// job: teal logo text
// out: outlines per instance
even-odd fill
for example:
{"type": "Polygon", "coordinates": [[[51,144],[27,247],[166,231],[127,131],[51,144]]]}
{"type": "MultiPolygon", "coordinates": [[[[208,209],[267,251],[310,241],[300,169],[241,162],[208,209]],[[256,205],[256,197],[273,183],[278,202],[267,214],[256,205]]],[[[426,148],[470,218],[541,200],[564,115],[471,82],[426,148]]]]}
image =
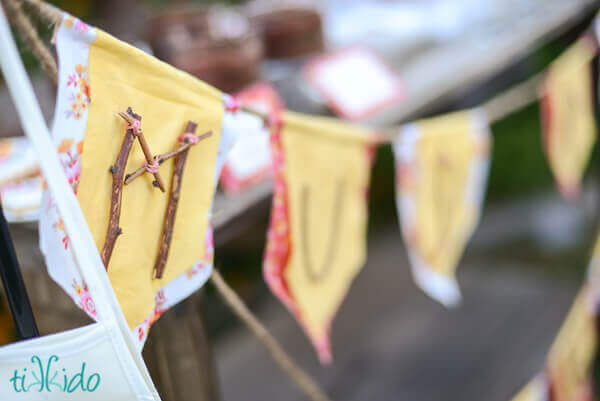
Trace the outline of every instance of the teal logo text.
{"type": "Polygon", "coordinates": [[[67,372],[65,368],[60,368],[59,361],[59,357],[55,355],[50,356],[47,361],[43,361],[39,356],[35,355],[31,357],[32,367],[19,369],[15,369],[12,377],[9,381],[14,391],[18,393],[25,392],[55,392],[72,393],[77,391],[86,392],[93,392],[97,390],[101,381],[100,373],[94,373],[90,374],[86,373],[86,362],[82,362],[81,368],[74,372],[67,372]]]}

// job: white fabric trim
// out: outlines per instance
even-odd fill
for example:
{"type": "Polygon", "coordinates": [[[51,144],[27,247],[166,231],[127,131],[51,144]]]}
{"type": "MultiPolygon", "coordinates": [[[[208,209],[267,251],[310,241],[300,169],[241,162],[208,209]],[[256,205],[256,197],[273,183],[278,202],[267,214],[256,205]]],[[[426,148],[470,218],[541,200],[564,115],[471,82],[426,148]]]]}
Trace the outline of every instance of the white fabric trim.
{"type": "Polygon", "coordinates": [[[409,257],[411,261],[411,270],[416,284],[427,294],[442,304],[446,307],[455,307],[461,304],[462,298],[459,286],[455,278],[445,276],[438,274],[421,262],[417,261],[418,259],[414,253],[409,251],[409,257]]]}

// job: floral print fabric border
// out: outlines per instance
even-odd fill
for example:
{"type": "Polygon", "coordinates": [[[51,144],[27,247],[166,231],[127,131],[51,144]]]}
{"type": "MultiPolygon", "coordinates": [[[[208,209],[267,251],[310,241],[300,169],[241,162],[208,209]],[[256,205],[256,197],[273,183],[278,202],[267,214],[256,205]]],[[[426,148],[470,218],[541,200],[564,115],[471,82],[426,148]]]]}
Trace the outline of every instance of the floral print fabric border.
{"type": "MultiPolygon", "coordinates": [[[[302,314],[294,300],[285,279],[284,271],[287,266],[292,246],[288,205],[286,182],[284,174],[285,164],[285,156],[281,140],[282,122],[279,115],[271,120],[272,126],[270,140],[271,153],[274,175],[274,186],[270,220],[267,236],[267,242],[263,264],[263,274],[265,281],[275,296],[286,306],[309,335],[310,331],[303,322],[302,314]]],[[[328,334],[318,338],[312,338],[313,344],[322,363],[330,363],[332,359],[329,336],[328,334]]]]}

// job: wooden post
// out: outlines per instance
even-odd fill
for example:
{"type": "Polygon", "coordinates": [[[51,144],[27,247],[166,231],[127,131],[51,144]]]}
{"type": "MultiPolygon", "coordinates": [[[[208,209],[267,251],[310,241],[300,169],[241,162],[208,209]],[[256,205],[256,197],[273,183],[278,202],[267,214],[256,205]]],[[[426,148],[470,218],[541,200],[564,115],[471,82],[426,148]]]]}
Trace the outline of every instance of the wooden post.
{"type": "Polygon", "coordinates": [[[155,384],[163,401],[220,401],[216,366],[206,328],[203,316],[203,298],[202,293],[197,293],[165,313],[151,328],[147,344],[144,349],[143,355],[155,384]]]}

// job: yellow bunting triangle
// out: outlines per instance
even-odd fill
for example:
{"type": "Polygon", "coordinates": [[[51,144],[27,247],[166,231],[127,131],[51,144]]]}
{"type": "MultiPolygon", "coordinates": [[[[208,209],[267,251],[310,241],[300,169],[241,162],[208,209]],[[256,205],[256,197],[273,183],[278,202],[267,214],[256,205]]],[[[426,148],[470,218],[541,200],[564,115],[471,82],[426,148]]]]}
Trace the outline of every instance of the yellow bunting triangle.
{"type": "MultiPolygon", "coordinates": [[[[223,102],[221,93],[198,80],[103,32],[70,17],[65,19],[59,30],[57,44],[61,62],[57,119],[53,133],[64,137],[58,149],[98,249],[102,251],[107,235],[113,191],[113,169],[125,138],[127,123],[116,114],[130,107],[141,116],[141,129],[153,156],[171,152],[181,146],[180,139],[189,120],[197,124],[196,135],[212,131],[212,135],[190,148],[185,161],[168,256],[162,278],[153,280],[153,271],[159,250],[173,178],[174,158],[165,161],[158,167],[167,192],[162,192],[152,184],[154,176],[145,174],[123,187],[119,226],[122,231],[116,241],[107,267],[110,280],[130,328],[139,326],[139,337],[143,340],[147,328],[165,307],[181,297],[174,292],[168,293],[161,290],[177,278],[185,282],[197,272],[190,270],[208,255],[212,258],[207,237],[210,209],[214,192],[215,172],[223,115],[223,102]]],[[[146,159],[140,145],[141,139],[135,138],[125,165],[125,173],[129,173],[144,165],[146,159]]],[[[87,293],[85,284],[73,281],[74,294],[84,306],[93,304],[82,295],[87,293]]],[[[54,230],[62,230],[60,220],[52,225],[54,230]]],[[[68,254],[68,238],[64,237],[64,252],[68,254]]]]}
{"type": "Polygon", "coordinates": [[[275,128],[271,138],[273,160],[275,171],[275,187],[264,267],[265,278],[272,290],[296,316],[313,342],[323,363],[330,361],[329,330],[333,317],[344,298],[353,279],[362,267],[366,256],[367,200],[372,153],[371,148],[372,139],[369,131],[326,118],[311,117],[289,112],[284,114],[281,129],[275,128]]]}
{"type": "Polygon", "coordinates": [[[455,270],[464,248],[478,220],[487,177],[489,161],[490,137],[483,115],[476,111],[463,111],[416,122],[405,127],[393,145],[396,161],[397,203],[403,236],[408,248],[414,277],[418,285],[431,296],[446,305],[455,305],[460,299],[460,293],[454,277],[455,270]]]}
{"type": "Polygon", "coordinates": [[[549,68],[541,88],[542,93],[541,108],[544,146],[551,171],[554,175],[559,189],[565,198],[572,199],[580,192],[580,182],[590,157],[591,152],[596,139],[593,98],[591,61],[595,54],[595,45],[589,37],[583,37],[563,53],[549,68]]]}

